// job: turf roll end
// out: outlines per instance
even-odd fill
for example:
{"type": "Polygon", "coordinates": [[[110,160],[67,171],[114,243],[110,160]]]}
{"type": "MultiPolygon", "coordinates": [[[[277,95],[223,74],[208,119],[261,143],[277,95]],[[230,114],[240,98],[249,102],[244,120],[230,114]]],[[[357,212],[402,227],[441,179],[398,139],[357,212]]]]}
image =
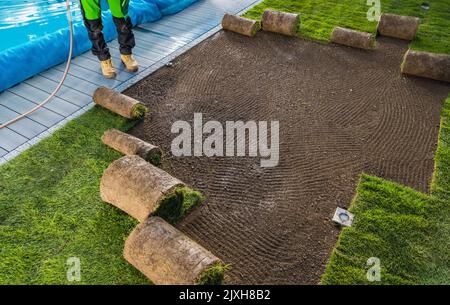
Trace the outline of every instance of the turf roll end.
{"type": "Polygon", "coordinates": [[[95,103],[115,113],[127,118],[132,119],[143,119],[148,111],[147,107],[138,101],[132,98],[122,94],[114,90],[104,87],[100,87],[96,89],[93,95],[93,99],[95,103]]]}
{"type": "Polygon", "coordinates": [[[197,285],[222,285],[224,282],[224,274],[225,272],[228,268],[228,266],[223,264],[224,263],[217,263],[204,271],[196,282],[197,285]]]}
{"type": "Polygon", "coordinates": [[[450,82],[450,55],[416,51],[409,50],[405,55],[401,68],[402,73],[406,74],[411,75],[433,79],[443,81],[450,82]]]}
{"type": "Polygon", "coordinates": [[[331,41],[334,43],[356,48],[365,49],[372,49],[375,45],[375,40],[374,36],[369,33],[357,31],[345,28],[340,27],[336,27],[333,31],[331,37],[331,41]]]}
{"type": "Polygon", "coordinates": [[[128,134],[120,131],[116,129],[112,129],[105,131],[101,139],[104,144],[126,155],[137,155],[149,162],[155,165],[159,165],[161,160],[162,152],[160,148],[156,146],[150,144],[138,138],[128,134]]]}
{"type": "Polygon", "coordinates": [[[260,22],[253,20],[229,14],[225,14],[222,20],[222,27],[223,29],[238,33],[247,36],[251,37],[255,36],[258,31],[259,31],[261,27],[260,22]]]}
{"type": "Polygon", "coordinates": [[[261,23],[262,25],[262,29],[265,31],[273,32],[289,36],[296,36],[299,28],[300,16],[297,14],[288,13],[270,10],[266,10],[263,14],[261,23]]]}
{"type": "Polygon", "coordinates": [[[200,283],[213,284],[222,282],[224,269],[220,259],[171,225],[159,217],[150,217],[144,222],[138,225],[126,240],[124,250],[124,258],[147,277],[155,284],[168,285],[190,285],[200,283]]]}
{"type": "Polygon", "coordinates": [[[115,206],[141,222],[145,221],[160,205],[160,201],[167,195],[172,193],[177,187],[184,186],[184,183],[161,169],[152,165],[140,157],[134,155],[123,157],[113,162],[105,171],[101,179],[100,186],[100,193],[102,200],[115,206]]]}
{"type": "Polygon", "coordinates": [[[162,197],[157,204],[157,209],[151,216],[158,216],[162,218],[168,222],[172,224],[176,224],[180,220],[187,214],[195,207],[201,204],[204,200],[204,196],[200,192],[193,190],[188,187],[180,186],[175,188],[168,194],[162,197]]]}
{"type": "Polygon", "coordinates": [[[148,108],[146,106],[139,102],[133,106],[131,113],[133,119],[141,120],[144,119],[148,112],[148,108]]]}
{"type": "Polygon", "coordinates": [[[393,14],[383,13],[380,18],[377,30],[380,35],[385,36],[407,40],[413,40],[417,33],[420,23],[420,19],[416,17],[408,16],[402,16],[393,14]]]}

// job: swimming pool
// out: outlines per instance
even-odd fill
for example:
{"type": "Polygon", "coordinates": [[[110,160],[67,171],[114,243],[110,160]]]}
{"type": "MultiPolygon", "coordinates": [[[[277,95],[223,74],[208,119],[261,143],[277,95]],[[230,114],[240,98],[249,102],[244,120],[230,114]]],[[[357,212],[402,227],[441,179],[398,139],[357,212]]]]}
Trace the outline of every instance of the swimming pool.
{"type": "MultiPolygon", "coordinates": [[[[0,92],[5,90],[49,68],[66,61],[69,53],[69,30],[65,0],[0,0],[0,92]],[[14,63],[13,68],[10,63],[14,63]]],[[[164,15],[177,13],[198,0],[130,0],[129,15],[133,25],[156,21],[164,15]]],[[[74,23],[74,36],[73,55],[77,56],[89,50],[91,45],[84,27],[78,0],[70,0],[71,4],[74,23]]],[[[118,35],[107,5],[106,0],[101,0],[102,6],[103,33],[106,41],[110,41],[118,35]]]]}
{"type": "MultiPolygon", "coordinates": [[[[0,51],[26,43],[38,38],[68,27],[67,14],[65,0],[0,0],[0,33],[1,37],[0,44],[0,51]]],[[[78,0],[72,2],[72,15],[75,22],[80,22],[82,17],[79,7],[78,0]]]]}

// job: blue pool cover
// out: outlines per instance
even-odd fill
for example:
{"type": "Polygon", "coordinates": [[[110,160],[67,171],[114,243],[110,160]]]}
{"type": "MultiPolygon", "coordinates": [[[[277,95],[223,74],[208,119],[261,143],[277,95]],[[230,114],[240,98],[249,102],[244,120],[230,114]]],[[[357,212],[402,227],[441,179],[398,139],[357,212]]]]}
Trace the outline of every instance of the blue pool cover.
{"type": "MultiPolygon", "coordinates": [[[[66,61],[69,51],[69,37],[70,33],[68,26],[54,32],[13,47],[0,51],[0,92],[1,92],[49,68],[66,61]]],[[[133,25],[151,22],[158,20],[164,15],[177,13],[198,0],[131,0],[130,5],[129,12],[133,25]]],[[[87,33],[81,20],[78,18],[74,20],[74,46],[73,55],[77,56],[89,50],[91,46],[87,33]]],[[[110,12],[106,9],[102,14],[104,27],[103,32],[106,40],[109,41],[115,39],[117,34],[110,12]]]]}

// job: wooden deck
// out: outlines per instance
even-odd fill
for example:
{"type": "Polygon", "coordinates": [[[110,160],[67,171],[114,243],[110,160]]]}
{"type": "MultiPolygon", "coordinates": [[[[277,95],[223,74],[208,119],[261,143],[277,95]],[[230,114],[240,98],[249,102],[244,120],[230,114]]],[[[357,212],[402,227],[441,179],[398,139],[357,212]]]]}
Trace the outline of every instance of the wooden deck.
{"type": "MultiPolygon", "coordinates": [[[[39,110],[6,128],[0,129],[0,164],[7,162],[69,121],[84,113],[93,106],[91,95],[98,86],[104,86],[122,91],[166,64],[181,54],[221,29],[220,23],[224,13],[240,14],[262,0],[201,0],[179,13],[164,17],[158,21],[138,26],[134,31],[137,45],[133,52],[140,65],[140,73],[134,74],[126,72],[122,66],[118,67],[119,71],[116,79],[112,80],[105,79],[101,74],[97,60],[89,51],[73,59],[69,74],[64,85],[55,98],[39,110]]],[[[65,67],[64,63],[37,75],[11,88],[0,94],[0,122],[5,122],[32,108],[46,98],[54,89],[61,78],[65,67]]],[[[117,67],[120,62],[118,45],[117,40],[108,44],[117,67]]]]}

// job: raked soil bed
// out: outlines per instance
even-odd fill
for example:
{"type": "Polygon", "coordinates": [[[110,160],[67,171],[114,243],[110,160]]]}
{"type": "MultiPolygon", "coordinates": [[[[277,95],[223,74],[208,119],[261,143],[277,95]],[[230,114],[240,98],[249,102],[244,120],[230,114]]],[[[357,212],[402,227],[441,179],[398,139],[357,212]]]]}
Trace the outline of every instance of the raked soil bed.
{"type": "Polygon", "coordinates": [[[227,32],[220,32],[177,59],[172,66],[162,68],[124,93],[150,106],[151,113],[144,121],[133,128],[130,133],[163,149],[165,153],[161,168],[205,194],[207,201],[176,226],[233,267],[226,274],[226,282],[241,284],[318,284],[340,230],[330,221],[336,207],[348,207],[354,194],[359,175],[364,172],[402,183],[423,192],[428,192],[433,170],[442,103],[450,90],[449,84],[429,80],[402,76],[399,68],[408,44],[398,40],[379,38],[376,51],[363,51],[335,45],[329,45],[267,33],[258,33],[254,39],[227,32]],[[171,133],[172,124],[178,120],[193,121],[194,113],[203,113],[203,121],[216,120],[225,125],[225,121],[279,121],[280,155],[279,166],[262,169],[259,157],[175,157],[171,155],[171,144],[176,135],[171,133]]]}

